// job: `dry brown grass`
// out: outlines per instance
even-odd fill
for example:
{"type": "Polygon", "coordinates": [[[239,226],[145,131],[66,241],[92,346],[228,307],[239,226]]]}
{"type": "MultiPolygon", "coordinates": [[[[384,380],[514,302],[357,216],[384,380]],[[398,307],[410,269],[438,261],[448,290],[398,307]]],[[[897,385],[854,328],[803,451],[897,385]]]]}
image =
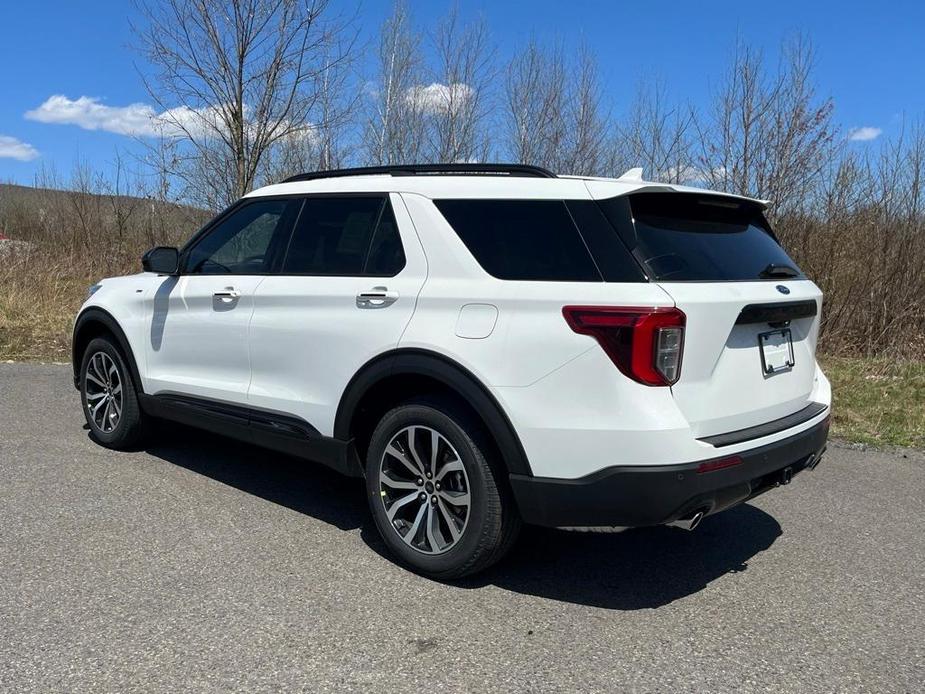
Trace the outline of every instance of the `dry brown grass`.
{"type": "Polygon", "coordinates": [[[70,337],[74,316],[86,297],[88,287],[101,278],[140,271],[140,256],[148,248],[159,243],[176,244],[192,234],[208,217],[207,213],[189,208],[135,197],[101,193],[99,189],[89,186],[83,191],[58,191],[0,185],[0,233],[18,241],[13,244],[0,241],[0,359],[65,361],[70,359],[70,337]]]}

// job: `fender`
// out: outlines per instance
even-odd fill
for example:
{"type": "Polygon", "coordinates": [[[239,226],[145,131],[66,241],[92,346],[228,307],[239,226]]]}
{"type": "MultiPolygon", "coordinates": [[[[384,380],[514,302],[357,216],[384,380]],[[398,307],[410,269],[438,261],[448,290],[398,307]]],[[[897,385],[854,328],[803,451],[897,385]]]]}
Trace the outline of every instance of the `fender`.
{"type": "Polygon", "coordinates": [[[350,426],[356,410],[364,395],[378,382],[387,377],[404,374],[411,374],[430,377],[457,392],[476,410],[500,449],[503,461],[509,473],[532,476],[525,451],[509,419],[495,398],[483,384],[467,369],[446,356],[425,350],[408,348],[394,350],[378,356],[365,364],[349,382],[339,402],[334,425],[334,438],[344,441],[350,440],[350,426]]]}
{"type": "Polygon", "coordinates": [[[81,343],[80,336],[86,330],[92,329],[94,324],[101,325],[114,336],[127,362],[136,389],[139,394],[143,394],[143,386],[134,356],[127,338],[115,318],[108,311],[96,306],[90,306],[83,310],[78,316],[75,322],[72,339],[72,365],[75,388],[79,388],[79,370],[83,354],[78,352],[78,347],[81,343]]]}

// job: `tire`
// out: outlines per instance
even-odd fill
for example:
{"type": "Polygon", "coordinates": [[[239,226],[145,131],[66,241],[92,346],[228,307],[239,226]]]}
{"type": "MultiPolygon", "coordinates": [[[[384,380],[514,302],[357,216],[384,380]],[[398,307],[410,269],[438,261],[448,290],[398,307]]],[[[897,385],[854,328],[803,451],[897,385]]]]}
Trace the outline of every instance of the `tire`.
{"type": "Polygon", "coordinates": [[[372,434],[366,461],[366,485],[370,506],[378,531],[391,552],[405,565],[416,572],[440,580],[454,579],[482,571],[502,558],[516,540],[521,522],[498,461],[490,459],[493,449],[481,427],[450,402],[433,399],[413,401],[394,408],[384,416],[372,434]],[[436,461],[432,455],[434,440],[438,443],[436,461]]]}
{"type": "Polygon", "coordinates": [[[142,440],[147,426],[147,418],[140,408],[134,383],[125,359],[117,345],[106,336],[92,339],[83,353],[79,375],[79,381],[82,409],[93,439],[105,447],[120,450],[135,448],[142,440]]]}

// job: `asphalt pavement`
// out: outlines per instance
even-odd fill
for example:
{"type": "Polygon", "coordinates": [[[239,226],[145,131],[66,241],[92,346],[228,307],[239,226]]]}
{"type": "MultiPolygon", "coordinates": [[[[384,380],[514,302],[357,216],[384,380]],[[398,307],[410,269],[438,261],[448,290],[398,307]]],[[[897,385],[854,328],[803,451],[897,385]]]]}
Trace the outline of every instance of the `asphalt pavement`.
{"type": "Polygon", "coordinates": [[[228,691],[489,692],[540,691],[921,692],[925,684],[925,455],[910,451],[869,451],[833,444],[818,468],[747,504],[705,520],[695,532],[658,527],[608,535],[530,529],[503,563],[479,576],[449,586],[416,576],[389,562],[365,505],[362,485],[316,466],[189,429],[162,430],[144,451],[119,454],[89,440],[67,366],[0,364],[0,692],[112,691],[228,691]]]}

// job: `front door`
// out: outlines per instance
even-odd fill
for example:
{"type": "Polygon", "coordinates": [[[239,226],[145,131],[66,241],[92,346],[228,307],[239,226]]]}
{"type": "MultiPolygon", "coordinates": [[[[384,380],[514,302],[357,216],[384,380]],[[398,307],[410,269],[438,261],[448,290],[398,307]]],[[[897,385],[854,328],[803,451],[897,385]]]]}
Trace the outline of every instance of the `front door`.
{"type": "Polygon", "coordinates": [[[150,332],[146,347],[147,368],[146,391],[151,394],[166,393],[189,395],[244,404],[250,377],[250,358],[248,344],[248,328],[254,308],[254,295],[260,284],[281,259],[292,221],[300,203],[290,199],[257,199],[243,203],[221,218],[183,254],[180,277],[165,277],[149,301],[148,314],[150,332]]]}

